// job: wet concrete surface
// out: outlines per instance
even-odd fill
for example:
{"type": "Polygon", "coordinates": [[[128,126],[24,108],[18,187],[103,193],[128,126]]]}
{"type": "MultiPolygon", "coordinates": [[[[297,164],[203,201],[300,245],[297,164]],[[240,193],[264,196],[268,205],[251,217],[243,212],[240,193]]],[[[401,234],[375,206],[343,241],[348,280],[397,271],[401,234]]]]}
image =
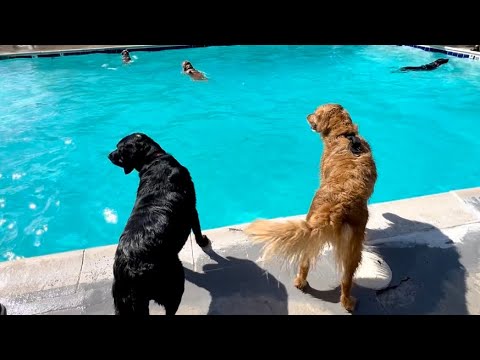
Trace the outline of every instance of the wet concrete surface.
{"type": "MultiPolygon", "coordinates": [[[[178,315],[279,315],[298,314],[313,315],[330,314],[345,315],[349,314],[339,305],[340,292],[331,254],[326,254],[309,277],[310,287],[305,294],[293,286],[294,270],[283,269],[279,264],[268,264],[261,267],[256,261],[260,256],[260,250],[257,246],[246,249],[234,248],[218,252],[210,251],[199,257],[195,272],[190,264],[185,265],[186,287],[178,315]]],[[[354,315],[377,315],[456,314],[460,315],[479,314],[480,296],[479,272],[480,230],[466,234],[463,244],[440,248],[401,242],[368,248],[381,256],[389,265],[394,275],[389,287],[378,291],[355,285],[352,294],[359,300],[354,315]]],[[[42,300],[31,303],[32,297],[11,298],[10,313],[27,313],[69,315],[83,314],[96,315],[113,315],[113,301],[111,297],[111,279],[98,282],[82,285],[74,293],[68,288],[37,294],[42,300]]],[[[151,303],[151,315],[163,314],[163,309],[151,303]]],[[[432,234],[430,230],[422,235],[446,237],[442,234],[432,234]]]]}
{"type": "MultiPolygon", "coordinates": [[[[390,268],[392,275],[390,283],[379,290],[366,287],[358,278],[351,294],[359,300],[353,315],[457,315],[480,314],[480,219],[476,202],[480,189],[460,192],[454,196],[419,198],[406,211],[405,202],[372,206],[371,212],[372,218],[367,232],[368,240],[364,251],[376,253],[390,268]],[[425,203],[449,205],[438,215],[440,206],[427,207],[425,203]],[[448,208],[455,208],[443,217],[448,208]]],[[[206,231],[212,242],[212,249],[203,252],[195,243],[188,242],[181,254],[186,276],[185,292],[177,315],[349,315],[340,304],[339,278],[331,251],[326,251],[309,275],[309,287],[305,293],[293,287],[295,269],[286,268],[278,261],[262,263],[260,247],[250,244],[243,234],[239,226],[206,231]]],[[[113,314],[113,301],[111,297],[113,246],[86,250],[0,264],[0,303],[6,304],[9,314],[102,315],[113,314]]],[[[150,308],[151,315],[162,315],[164,309],[152,302],[150,308]]]]}

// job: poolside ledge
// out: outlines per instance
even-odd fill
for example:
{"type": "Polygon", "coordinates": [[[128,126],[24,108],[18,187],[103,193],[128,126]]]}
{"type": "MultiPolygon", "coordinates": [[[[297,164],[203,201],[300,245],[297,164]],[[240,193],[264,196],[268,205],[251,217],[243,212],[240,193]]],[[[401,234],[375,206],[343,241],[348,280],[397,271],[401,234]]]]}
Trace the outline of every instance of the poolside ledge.
{"type": "Polygon", "coordinates": [[[127,49],[131,52],[136,51],[157,51],[179,49],[193,47],[201,47],[201,45],[49,45],[23,46],[21,47],[9,45],[0,45],[0,60],[16,58],[57,57],[75,55],[80,55],[100,53],[120,53],[123,49],[127,49]]]}
{"type": "MultiPolygon", "coordinates": [[[[362,286],[358,280],[353,292],[359,301],[355,314],[480,314],[480,187],[433,195],[370,205],[367,251],[374,252],[387,263],[392,273],[391,285],[378,290],[362,286]]],[[[283,269],[277,264],[262,264],[259,260],[259,247],[250,245],[241,231],[245,224],[204,231],[213,242],[213,252],[206,253],[189,240],[180,255],[185,266],[187,279],[184,298],[177,314],[347,314],[339,304],[338,277],[335,273],[331,254],[328,250],[308,279],[313,289],[306,295],[293,287],[293,270],[283,269]]],[[[112,266],[115,246],[102,247],[0,263],[0,302],[6,305],[9,315],[22,314],[113,314],[111,294],[112,266]]],[[[163,314],[163,309],[151,303],[151,314],[163,314]]]]}

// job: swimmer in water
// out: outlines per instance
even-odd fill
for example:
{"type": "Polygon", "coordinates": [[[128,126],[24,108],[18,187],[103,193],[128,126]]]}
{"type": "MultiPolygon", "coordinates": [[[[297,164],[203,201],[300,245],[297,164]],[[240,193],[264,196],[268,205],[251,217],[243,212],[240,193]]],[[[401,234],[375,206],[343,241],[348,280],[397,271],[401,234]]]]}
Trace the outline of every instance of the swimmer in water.
{"type": "Polygon", "coordinates": [[[127,64],[131,62],[131,58],[128,49],[127,51],[126,49],[121,52],[122,60],[124,64],[127,64]]]}
{"type": "Polygon", "coordinates": [[[440,58],[442,59],[438,59],[431,63],[425,65],[419,66],[413,66],[403,67],[399,70],[403,72],[408,71],[430,71],[436,69],[440,66],[446,63],[448,63],[449,59],[440,58]]]}
{"type": "Polygon", "coordinates": [[[182,66],[183,73],[190,76],[192,80],[208,80],[204,73],[199,71],[194,68],[192,64],[188,61],[183,61],[182,66]]]}

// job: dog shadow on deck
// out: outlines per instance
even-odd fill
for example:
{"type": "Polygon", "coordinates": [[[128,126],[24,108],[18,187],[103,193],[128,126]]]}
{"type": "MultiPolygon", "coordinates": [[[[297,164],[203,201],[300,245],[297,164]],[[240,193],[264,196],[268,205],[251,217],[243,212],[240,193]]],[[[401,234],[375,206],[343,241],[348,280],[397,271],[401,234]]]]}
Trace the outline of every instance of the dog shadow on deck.
{"type": "Polygon", "coordinates": [[[208,291],[211,296],[208,315],[288,315],[288,295],[285,286],[272,275],[260,267],[254,261],[228,256],[224,258],[212,250],[204,251],[214,263],[209,262],[203,265],[203,273],[192,271],[185,267],[186,280],[208,291]]]}
{"type": "MultiPolygon", "coordinates": [[[[423,314],[454,314],[463,315],[468,314],[466,295],[466,271],[464,266],[460,261],[459,249],[452,240],[438,229],[430,224],[406,219],[391,213],[384,213],[383,217],[391,223],[387,229],[373,230],[367,230],[366,251],[371,251],[379,255],[390,266],[392,273],[392,280],[389,286],[385,289],[377,291],[356,285],[352,288],[352,294],[358,301],[354,314],[388,314],[392,315],[423,314]],[[392,241],[376,246],[369,246],[368,241],[392,237],[400,234],[408,234],[408,241],[392,241]]],[[[330,290],[322,291],[311,288],[307,290],[308,294],[323,301],[338,303],[340,296],[340,287],[330,290]]]]}

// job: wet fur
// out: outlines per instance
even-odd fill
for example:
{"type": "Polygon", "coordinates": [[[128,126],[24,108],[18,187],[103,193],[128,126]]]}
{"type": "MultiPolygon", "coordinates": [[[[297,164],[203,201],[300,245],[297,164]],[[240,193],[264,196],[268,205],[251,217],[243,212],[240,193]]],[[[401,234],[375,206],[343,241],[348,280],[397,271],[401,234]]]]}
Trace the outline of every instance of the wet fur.
{"type": "Polygon", "coordinates": [[[352,121],[349,114],[340,104],[325,104],[317,108],[315,112],[306,118],[313,130],[321,134],[324,145],[324,149],[321,161],[321,186],[316,192],[305,220],[281,222],[262,220],[253,221],[244,231],[252,241],[264,244],[263,255],[265,260],[274,257],[279,257],[300,269],[295,280],[295,286],[300,289],[305,289],[308,285],[307,278],[309,270],[327,243],[333,247],[338,268],[343,272],[341,287],[341,303],[347,311],[354,311],[356,300],[350,295],[354,274],[360,262],[368,216],[367,202],[373,192],[377,176],[376,167],[369,144],[359,135],[357,126],[352,121]]]}
{"type": "Polygon", "coordinates": [[[186,242],[191,231],[193,231],[197,244],[203,247],[209,245],[209,239],[201,233],[200,224],[196,208],[196,198],[194,185],[188,170],[184,167],[171,155],[165,152],[159,145],[146,135],[137,133],[127,136],[118,143],[117,149],[108,156],[112,163],[123,168],[126,174],[136,169],[139,173],[140,179],[135,204],[119,241],[115,256],[114,267],[114,282],[112,288],[112,294],[114,299],[115,313],[121,315],[149,315],[149,301],[153,300],[164,307],[167,315],[174,315],[179,307],[184,291],[185,274],[178,254],[186,242]]]}

